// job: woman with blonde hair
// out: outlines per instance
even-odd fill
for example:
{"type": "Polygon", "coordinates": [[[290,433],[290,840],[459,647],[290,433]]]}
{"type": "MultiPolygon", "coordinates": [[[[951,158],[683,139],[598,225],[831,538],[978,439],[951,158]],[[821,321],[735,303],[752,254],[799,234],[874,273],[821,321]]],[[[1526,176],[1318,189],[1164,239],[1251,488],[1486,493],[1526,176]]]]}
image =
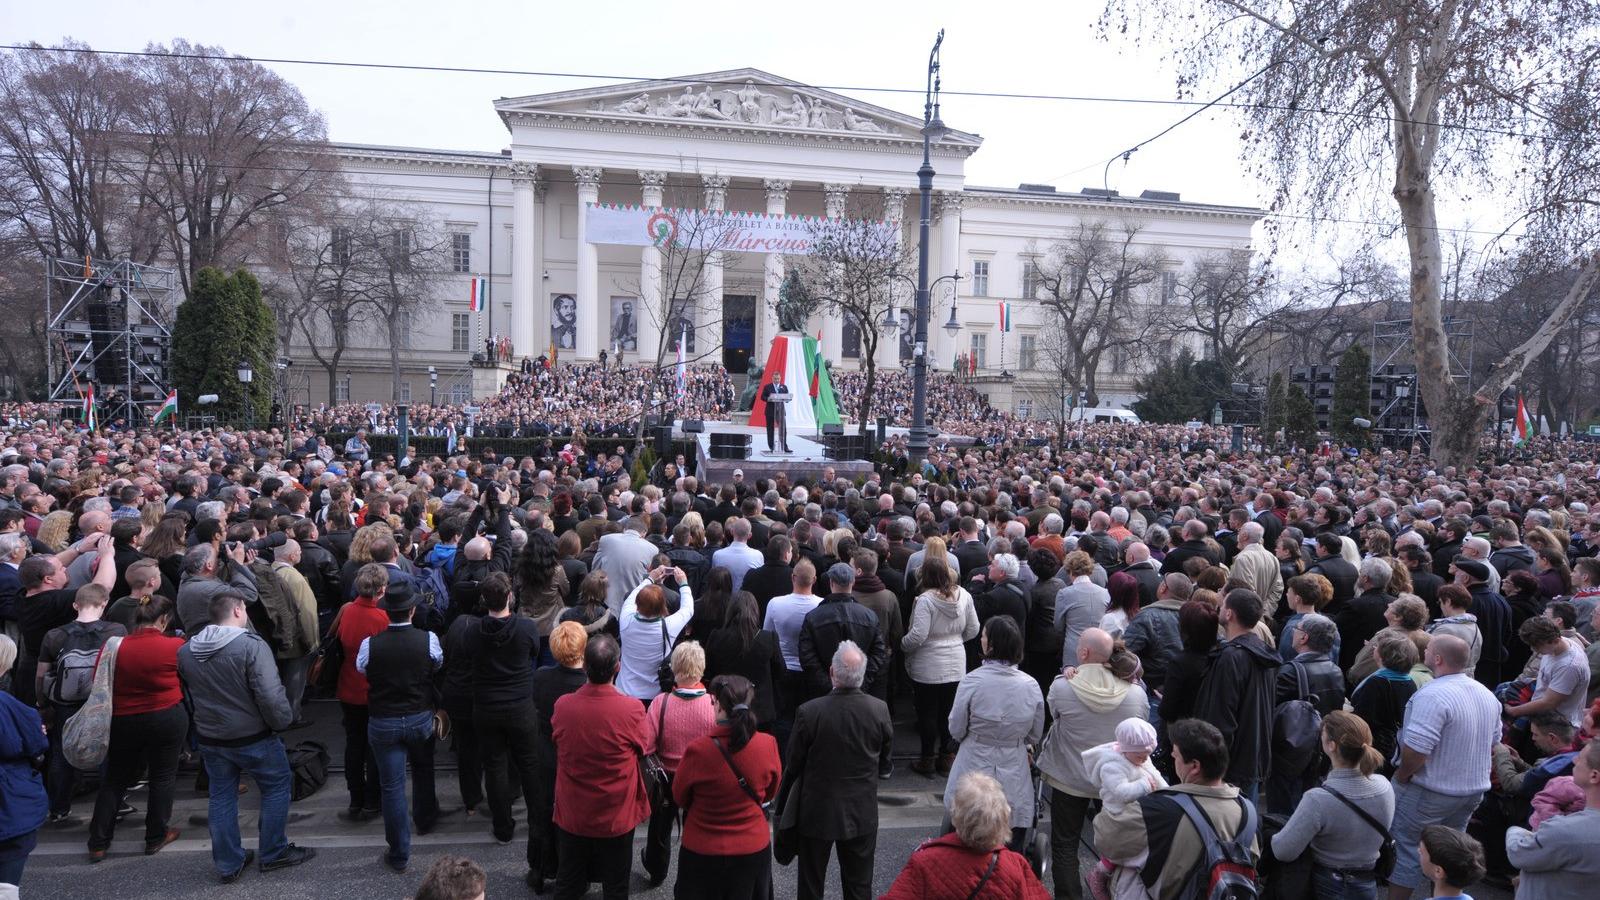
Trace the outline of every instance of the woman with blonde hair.
{"type": "Polygon", "coordinates": [[[351,538],[346,560],[341,569],[341,585],[346,599],[354,597],[354,584],[356,576],[362,567],[374,561],[371,552],[372,544],[381,538],[394,538],[394,530],[385,522],[377,522],[359,527],[351,538]]]}
{"type": "Polygon", "coordinates": [[[1050,896],[1022,855],[1006,847],[1011,838],[1012,809],[1000,784],[991,776],[973,772],[961,778],[954,788],[949,810],[954,832],[923,843],[913,854],[882,900],[974,900],[978,898],[1018,898],[1022,900],[1045,900],[1050,896]]]}
{"type": "Polygon", "coordinates": [[[911,767],[920,774],[931,775],[935,772],[935,752],[939,753],[937,767],[941,774],[948,774],[955,758],[955,743],[949,731],[948,721],[959,683],[966,674],[965,642],[976,638],[980,629],[972,596],[958,585],[948,563],[945,541],[931,536],[925,544],[923,561],[918,573],[921,591],[915,599],[909,628],[901,643],[907,675],[911,678],[921,747],[920,757],[911,767]]]}
{"type": "Polygon", "coordinates": [[[1377,773],[1385,760],[1372,743],[1372,733],[1360,716],[1336,710],[1322,720],[1321,745],[1333,768],[1323,785],[1306,792],[1283,828],[1271,839],[1273,853],[1281,862],[1296,859],[1309,848],[1314,858],[1312,884],[1315,900],[1370,900],[1376,895],[1376,863],[1394,814],[1395,801],[1390,781],[1377,773]]]}
{"type": "MultiPolygon", "coordinates": [[[[716,727],[716,709],[702,681],[707,661],[701,644],[691,640],[680,644],[673,649],[670,660],[674,681],[674,690],[657,694],[651,701],[644,724],[644,753],[657,755],[670,777],[675,774],[687,748],[693,741],[714,731],[716,727]]],[[[664,882],[669,866],[673,823],[679,811],[675,805],[667,804],[652,808],[642,861],[652,887],[664,882]]]]}
{"type": "Polygon", "coordinates": [[[74,516],[66,510],[55,510],[46,515],[41,522],[35,537],[53,553],[59,553],[66,549],[74,516]]]}

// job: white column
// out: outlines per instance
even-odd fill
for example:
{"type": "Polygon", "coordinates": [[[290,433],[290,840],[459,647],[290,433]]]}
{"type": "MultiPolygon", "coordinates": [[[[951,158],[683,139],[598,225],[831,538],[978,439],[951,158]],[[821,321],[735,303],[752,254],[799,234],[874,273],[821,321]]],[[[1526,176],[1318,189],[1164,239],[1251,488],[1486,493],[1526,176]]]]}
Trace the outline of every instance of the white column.
{"type": "MultiPolygon", "coordinates": [[[[764,366],[772,338],[778,334],[778,321],[776,309],[785,273],[784,257],[780,254],[767,254],[764,260],[764,273],[763,290],[759,314],[760,328],[756,336],[754,356],[764,366]]],[[[786,211],[787,194],[791,185],[790,180],[768,179],[764,183],[766,194],[766,212],[771,215],[783,215],[786,211]]]]}
{"type": "Polygon", "coordinates": [[[540,279],[534,258],[535,234],[537,227],[534,183],[537,176],[537,165],[516,161],[511,168],[513,192],[513,223],[511,259],[512,277],[511,318],[509,334],[515,354],[528,354],[534,346],[534,327],[535,291],[540,279]]]}
{"type": "Polygon", "coordinates": [[[573,170],[578,193],[577,288],[578,318],[575,356],[583,360],[598,359],[598,326],[602,316],[608,315],[609,310],[602,310],[598,291],[598,255],[596,246],[586,240],[587,210],[589,204],[598,202],[599,182],[603,172],[602,168],[574,166],[573,170]]]}
{"type": "MultiPolygon", "coordinates": [[[[836,313],[824,309],[818,313],[822,320],[822,347],[826,358],[837,366],[842,361],[842,318],[836,313]]],[[[824,185],[825,197],[825,215],[831,219],[838,219],[844,216],[851,185],[832,183],[824,185]]]]}
{"type": "Polygon", "coordinates": [[[548,283],[544,277],[546,269],[545,256],[546,199],[549,185],[547,181],[535,179],[533,183],[534,218],[530,238],[532,242],[532,265],[529,274],[533,303],[533,319],[531,340],[524,345],[520,344],[515,347],[519,363],[522,356],[535,357],[549,352],[550,342],[550,306],[548,283]]]}
{"type": "MultiPolygon", "coordinates": [[[[879,325],[880,341],[877,356],[877,365],[880,370],[895,370],[901,367],[899,351],[901,336],[898,329],[891,333],[879,325]]],[[[905,202],[909,191],[901,188],[885,188],[883,192],[884,200],[884,219],[893,225],[904,241],[903,223],[905,202]]],[[[894,320],[898,326],[901,310],[914,310],[914,297],[906,284],[896,284],[894,288],[895,303],[894,320]]]]}
{"type": "MultiPolygon", "coordinates": [[[[669,360],[670,356],[658,356],[661,350],[661,334],[668,326],[666,304],[663,299],[662,266],[662,249],[653,244],[643,248],[641,255],[640,296],[636,311],[637,360],[654,366],[660,358],[669,360]]],[[[665,172],[640,170],[638,174],[641,182],[641,203],[648,208],[660,208],[663,202],[663,192],[666,176],[665,172]]]]}
{"type": "MultiPolygon", "coordinates": [[[[942,192],[936,198],[939,217],[940,264],[937,271],[930,274],[930,282],[936,277],[952,275],[960,270],[960,217],[963,197],[959,192],[942,192]]],[[[957,350],[954,339],[944,330],[943,325],[948,319],[950,304],[958,294],[959,284],[947,281],[942,283],[930,299],[929,329],[932,348],[930,362],[941,371],[950,371],[957,350]]]]}
{"type": "MultiPolygon", "coordinates": [[[[696,356],[708,359],[720,359],[713,354],[720,347],[722,335],[720,325],[723,316],[724,258],[719,250],[707,255],[700,289],[691,316],[696,325],[697,335],[695,344],[696,356]]],[[[704,205],[707,210],[725,211],[727,191],[730,179],[726,176],[710,174],[701,176],[704,187],[704,205]]]]}

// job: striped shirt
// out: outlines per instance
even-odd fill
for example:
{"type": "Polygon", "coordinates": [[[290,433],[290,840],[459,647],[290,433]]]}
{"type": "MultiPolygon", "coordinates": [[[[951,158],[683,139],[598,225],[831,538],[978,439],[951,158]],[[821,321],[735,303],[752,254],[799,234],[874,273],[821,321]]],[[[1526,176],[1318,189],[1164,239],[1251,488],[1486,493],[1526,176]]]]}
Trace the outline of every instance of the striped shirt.
{"type": "Polygon", "coordinates": [[[1415,693],[1407,704],[1400,739],[1405,746],[1429,758],[1413,778],[1413,783],[1434,792],[1450,796],[1467,796],[1489,790],[1493,746],[1501,736],[1501,705],[1490,691],[1477,682],[1469,673],[1457,673],[1434,679],[1415,693]]]}

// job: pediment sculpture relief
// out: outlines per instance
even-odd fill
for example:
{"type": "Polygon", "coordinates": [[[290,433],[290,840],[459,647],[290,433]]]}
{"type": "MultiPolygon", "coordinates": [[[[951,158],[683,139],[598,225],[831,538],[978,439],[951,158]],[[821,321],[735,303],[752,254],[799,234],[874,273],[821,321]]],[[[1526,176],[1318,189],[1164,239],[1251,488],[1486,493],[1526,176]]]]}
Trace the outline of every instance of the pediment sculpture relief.
{"type": "Polygon", "coordinates": [[[893,129],[860,114],[848,106],[838,106],[793,92],[787,99],[758,87],[753,80],[746,80],[741,87],[686,86],[680,91],[643,92],[615,102],[594,101],[591,111],[665,119],[682,119],[874,134],[892,133],[893,129]]]}

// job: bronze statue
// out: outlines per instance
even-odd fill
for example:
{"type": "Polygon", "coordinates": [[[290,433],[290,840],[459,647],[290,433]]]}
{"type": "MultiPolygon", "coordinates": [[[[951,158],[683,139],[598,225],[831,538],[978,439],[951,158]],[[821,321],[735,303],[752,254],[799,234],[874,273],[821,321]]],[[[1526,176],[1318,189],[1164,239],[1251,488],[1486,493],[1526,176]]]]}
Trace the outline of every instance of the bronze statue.
{"type": "Polygon", "coordinates": [[[797,271],[790,270],[780,288],[776,309],[780,331],[789,332],[805,332],[808,320],[819,304],[818,300],[812,296],[801,280],[797,271]]]}
{"type": "Polygon", "coordinates": [[[749,364],[747,384],[740,397],[738,408],[738,412],[749,412],[753,408],[753,404],[760,386],[764,370],[762,365],[752,359],[749,364]]]}

